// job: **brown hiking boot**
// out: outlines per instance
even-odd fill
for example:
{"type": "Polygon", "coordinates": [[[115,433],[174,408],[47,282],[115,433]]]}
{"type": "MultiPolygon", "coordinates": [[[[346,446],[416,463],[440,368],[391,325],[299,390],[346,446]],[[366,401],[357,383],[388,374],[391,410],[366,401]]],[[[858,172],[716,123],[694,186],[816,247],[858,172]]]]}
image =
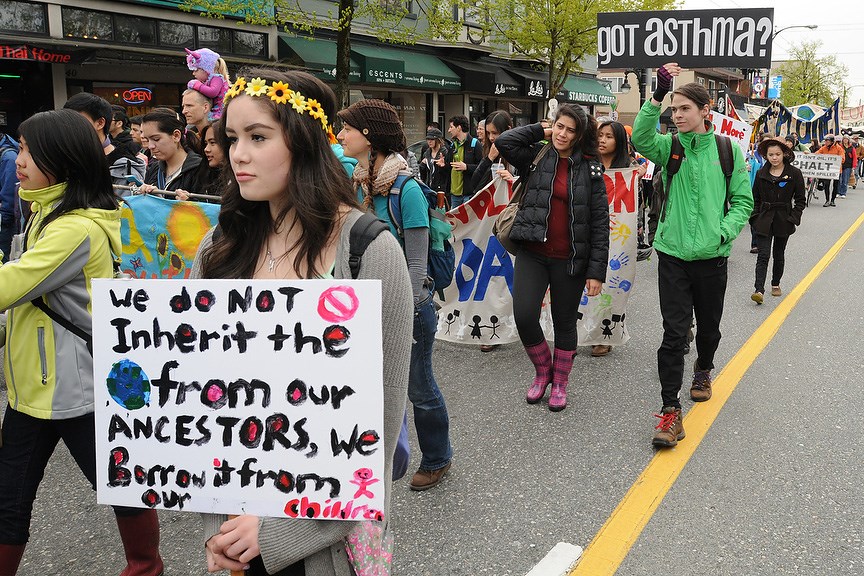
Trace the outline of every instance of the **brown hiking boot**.
{"type": "Polygon", "coordinates": [[[438,485],[442,480],[444,476],[450,469],[452,463],[449,463],[442,468],[435,470],[427,470],[419,468],[412,478],[409,484],[409,488],[414,491],[425,491],[438,485]]]}
{"type": "Polygon", "coordinates": [[[709,400],[712,395],[712,387],[711,374],[710,370],[700,370],[694,367],[694,373],[690,391],[690,397],[695,402],[703,402],[709,400]]]}
{"type": "Polygon", "coordinates": [[[682,422],[681,409],[673,406],[667,406],[662,409],[661,414],[653,415],[661,420],[655,428],[657,431],[654,435],[652,440],[653,446],[664,447],[673,447],[677,445],[678,441],[685,438],[685,433],[682,422]]]}

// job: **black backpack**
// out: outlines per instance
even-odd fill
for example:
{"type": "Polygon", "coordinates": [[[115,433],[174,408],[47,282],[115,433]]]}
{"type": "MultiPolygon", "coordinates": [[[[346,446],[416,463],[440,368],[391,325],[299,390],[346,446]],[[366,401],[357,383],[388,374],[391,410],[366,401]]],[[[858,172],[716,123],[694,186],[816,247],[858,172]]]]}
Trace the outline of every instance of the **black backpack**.
{"type": "MultiPolygon", "coordinates": [[[[659,165],[652,180],[653,192],[648,217],[648,242],[653,243],[654,235],[658,222],[665,222],[666,212],[666,204],[672,180],[680,168],[685,156],[685,152],[677,133],[673,134],[671,144],[670,155],[666,165],[661,171],[659,165]]],[[[721,166],[726,182],[726,201],[725,208],[727,212],[730,202],[730,187],[731,177],[734,171],[734,159],[731,139],[715,133],[715,138],[721,166]]]]}

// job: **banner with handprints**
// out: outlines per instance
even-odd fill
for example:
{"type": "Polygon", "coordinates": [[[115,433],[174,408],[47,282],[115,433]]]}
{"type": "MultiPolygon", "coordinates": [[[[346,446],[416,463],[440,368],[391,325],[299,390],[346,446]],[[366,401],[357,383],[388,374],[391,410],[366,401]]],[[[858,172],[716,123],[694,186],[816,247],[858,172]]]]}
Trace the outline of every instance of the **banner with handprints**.
{"type": "Polygon", "coordinates": [[[195,255],[203,237],[218,221],[220,205],[167,199],[150,195],[124,197],[121,216],[121,238],[123,246],[121,271],[135,278],[188,278],[195,255]]]}

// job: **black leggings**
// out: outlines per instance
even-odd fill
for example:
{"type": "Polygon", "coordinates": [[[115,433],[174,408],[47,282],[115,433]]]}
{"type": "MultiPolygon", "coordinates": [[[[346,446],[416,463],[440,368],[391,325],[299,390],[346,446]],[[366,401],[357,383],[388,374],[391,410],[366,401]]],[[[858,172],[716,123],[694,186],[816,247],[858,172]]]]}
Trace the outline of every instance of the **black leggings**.
{"type": "Polygon", "coordinates": [[[769,256],[773,258],[773,262],[771,286],[779,286],[781,280],[784,272],[785,258],[785,251],[789,237],[785,237],[757,235],[757,239],[759,252],[758,253],[755,274],[755,291],[765,293],[765,284],[769,260],[769,256]],[[773,251],[772,248],[772,239],[773,241],[773,251]]]}
{"type": "Polygon", "coordinates": [[[821,181],[824,187],[825,199],[826,203],[836,201],[837,194],[838,190],[839,180],[831,180],[823,179],[821,181]]]}
{"type": "MultiPolygon", "coordinates": [[[[20,545],[28,542],[33,503],[48,462],[61,438],[80,469],[95,491],[96,483],[95,420],[93,413],[75,418],[56,420],[39,419],[7,407],[2,424],[3,443],[0,449],[0,544],[20,545]]],[[[114,506],[116,516],[133,516],[143,513],[148,509],[114,506]]]]}
{"type": "Polygon", "coordinates": [[[526,346],[535,345],[545,340],[539,320],[543,300],[548,288],[551,296],[551,312],[554,330],[555,347],[567,351],[575,350],[577,345],[577,328],[578,310],[585,286],[584,272],[581,276],[570,276],[567,271],[569,260],[550,258],[521,248],[516,258],[514,274],[513,299],[514,317],[521,341],[526,346]]]}

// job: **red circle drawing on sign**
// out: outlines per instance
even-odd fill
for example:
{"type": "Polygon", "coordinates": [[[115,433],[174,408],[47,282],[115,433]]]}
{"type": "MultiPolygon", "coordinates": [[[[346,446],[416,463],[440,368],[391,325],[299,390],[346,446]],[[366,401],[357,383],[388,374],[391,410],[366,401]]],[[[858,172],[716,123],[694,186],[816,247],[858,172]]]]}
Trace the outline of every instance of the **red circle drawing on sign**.
{"type": "Polygon", "coordinates": [[[359,307],[359,300],[353,288],[346,286],[337,286],[324,291],[319,298],[318,311],[319,316],[326,321],[335,323],[342,322],[352,319],[355,315],[359,307]]]}

